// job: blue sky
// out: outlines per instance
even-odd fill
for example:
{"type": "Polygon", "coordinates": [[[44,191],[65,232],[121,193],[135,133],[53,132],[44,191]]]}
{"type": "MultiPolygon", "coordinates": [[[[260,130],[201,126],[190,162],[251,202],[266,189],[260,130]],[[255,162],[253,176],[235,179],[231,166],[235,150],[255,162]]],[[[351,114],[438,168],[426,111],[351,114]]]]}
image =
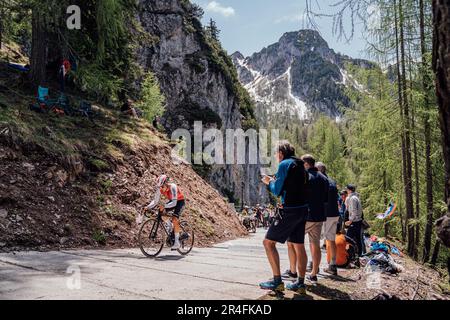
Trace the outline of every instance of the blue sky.
{"type": "MultiPolygon", "coordinates": [[[[220,40],[229,54],[239,50],[246,56],[250,55],[275,42],[286,32],[299,30],[308,27],[304,18],[305,0],[192,0],[205,10],[203,21],[204,25],[213,17],[221,31],[220,40]]],[[[352,41],[348,43],[344,40],[339,41],[332,31],[332,18],[321,17],[316,19],[320,32],[331,48],[338,52],[357,58],[365,58],[363,51],[366,44],[361,31],[357,23],[355,35],[352,41]]],[[[315,4],[314,11],[326,14],[333,14],[337,10],[331,6],[338,0],[320,0],[313,3],[320,3],[320,8],[315,4]]],[[[346,30],[350,30],[349,25],[346,30]]]]}

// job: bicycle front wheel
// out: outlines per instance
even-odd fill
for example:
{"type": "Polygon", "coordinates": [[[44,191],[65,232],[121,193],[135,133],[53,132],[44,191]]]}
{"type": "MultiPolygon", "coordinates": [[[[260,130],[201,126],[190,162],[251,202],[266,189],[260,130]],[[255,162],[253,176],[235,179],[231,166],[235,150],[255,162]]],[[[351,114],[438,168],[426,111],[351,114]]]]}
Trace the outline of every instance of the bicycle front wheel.
{"type": "Polygon", "coordinates": [[[166,236],[162,222],[156,219],[150,219],[142,225],[138,236],[140,249],[143,254],[148,257],[153,258],[159,255],[163,248],[165,243],[165,238],[166,236]]]}
{"type": "Polygon", "coordinates": [[[186,255],[190,253],[193,248],[194,244],[195,237],[193,228],[188,224],[185,222],[181,222],[180,225],[181,229],[180,240],[181,248],[177,251],[182,255],[186,255]]]}

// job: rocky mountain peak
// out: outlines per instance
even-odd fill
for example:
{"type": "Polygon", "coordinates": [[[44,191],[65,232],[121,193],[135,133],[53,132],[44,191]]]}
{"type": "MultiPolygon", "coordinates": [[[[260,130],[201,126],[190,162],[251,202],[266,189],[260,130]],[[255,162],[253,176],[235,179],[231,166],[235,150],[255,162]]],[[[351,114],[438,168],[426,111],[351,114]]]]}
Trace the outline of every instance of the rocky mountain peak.
{"type": "Polygon", "coordinates": [[[279,41],[244,59],[239,54],[234,54],[233,59],[242,83],[257,103],[257,114],[261,123],[266,122],[281,114],[288,118],[296,120],[309,120],[315,113],[320,113],[339,118],[343,109],[349,106],[350,102],[345,89],[351,87],[360,90],[364,89],[351,76],[346,70],[347,62],[360,67],[374,65],[367,61],[357,60],[336,53],[316,30],[300,30],[283,34],[279,41]]]}
{"type": "Polygon", "coordinates": [[[244,60],[245,58],[245,56],[239,51],[234,52],[231,56],[231,57],[234,61],[235,59],[238,60],[244,60]]]}

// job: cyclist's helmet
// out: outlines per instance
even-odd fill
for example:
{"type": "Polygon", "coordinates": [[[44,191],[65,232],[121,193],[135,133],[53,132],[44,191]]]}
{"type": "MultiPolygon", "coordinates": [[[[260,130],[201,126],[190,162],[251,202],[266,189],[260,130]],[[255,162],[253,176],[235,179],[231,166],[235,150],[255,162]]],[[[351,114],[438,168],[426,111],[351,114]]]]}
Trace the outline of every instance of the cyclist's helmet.
{"type": "Polygon", "coordinates": [[[160,187],[161,187],[168,182],[169,178],[167,175],[160,175],[162,176],[158,177],[157,182],[157,186],[160,187]]]}

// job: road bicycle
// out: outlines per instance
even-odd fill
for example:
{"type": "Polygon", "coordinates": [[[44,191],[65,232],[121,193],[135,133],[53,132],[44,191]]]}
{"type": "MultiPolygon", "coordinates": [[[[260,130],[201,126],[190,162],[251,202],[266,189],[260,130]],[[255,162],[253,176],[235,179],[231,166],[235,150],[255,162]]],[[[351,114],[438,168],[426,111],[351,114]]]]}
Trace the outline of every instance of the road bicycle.
{"type": "MultiPolygon", "coordinates": [[[[172,221],[173,215],[165,213],[162,213],[158,210],[144,210],[140,213],[149,219],[143,223],[138,234],[139,245],[140,249],[144,255],[150,258],[156,258],[161,252],[166,244],[167,247],[173,247],[175,240],[175,235],[172,221]]],[[[180,233],[180,241],[181,247],[177,251],[182,255],[187,255],[192,251],[194,244],[195,237],[193,228],[186,221],[180,221],[181,232],[180,233]]]]}

